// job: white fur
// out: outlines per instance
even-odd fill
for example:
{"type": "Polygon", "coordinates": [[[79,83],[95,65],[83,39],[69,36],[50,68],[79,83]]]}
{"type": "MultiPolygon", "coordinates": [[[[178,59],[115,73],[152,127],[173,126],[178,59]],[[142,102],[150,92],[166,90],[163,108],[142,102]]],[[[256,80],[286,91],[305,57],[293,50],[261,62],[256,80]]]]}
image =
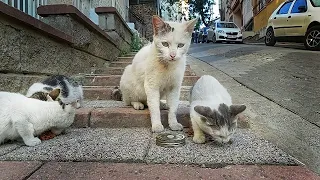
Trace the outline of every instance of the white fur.
{"type": "Polygon", "coordinates": [[[143,109],[145,105],[148,105],[151,114],[152,132],[160,132],[164,130],[160,117],[160,100],[162,97],[166,97],[168,107],[169,107],[168,121],[169,125],[172,130],[182,130],[182,125],[176,121],[176,113],[179,103],[180,89],[184,74],[186,63],[186,54],[189,48],[191,35],[185,30],[191,22],[185,23],[176,23],[170,22],[171,27],[174,27],[174,31],[168,33],[163,36],[158,36],[154,35],[154,41],[150,44],[142,48],[135,56],[131,65],[127,66],[121,78],[120,85],[120,89],[122,93],[125,104],[132,105],[136,110],[143,109]],[[162,45],[162,42],[166,42],[170,44],[170,46],[166,47],[162,45]],[[181,49],[176,46],[180,43],[185,44],[181,49]],[[175,56],[174,60],[170,56],[170,54],[175,56]]]}
{"type": "Polygon", "coordinates": [[[43,101],[36,99],[28,98],[21,94],[5,92],[0,92],[0,144],[7,140],[15,140],[21,137],[26,145],[30,146],[34,146],[40,144],[41,140],[35,136],[39,135],[44,132],[50,129],[54,134],[60,134],[64,129],[68,127],[73,123],[75,115],[75,108],[71,105],[66,105],[64,110],[58,101],[43,101]]]}
{"type": "MultiPolygon", "coordinates": [[[[62,97],[60,93],[59,98],[65,103],[70,103],[77,102],[77,108],[79,108],[83,106],[83,98],[84,100],[83,93],[83,89],[81,85],[80,85],[76,87],[72,86],[69,82],[66,82],[67,87],[69,91],[69,93],[68,97],[62,97]]],[[[62,87],[60,86],[51,86],[41,83],[34,83],[28,90],[26,94],[27,97],[31,97],[34,93],[39,92],[51,93],[43,88],[48,87],[55,89],[57,88],[62,89],[62,87]]]]}
{"type": "Polygon", "coordinates": [[[218,137],[221,136],[226,138],[221,138],[215,139],[221,142],[228,142],[230,139],[230,133],[227,127],[222,127],[219,131],[215,131],[203,122],[200,117],[201,117],[194,109],[194,107],[199,105],[202,106],[207,106],[213,109],[217,110],[220,104],[224,103],[229,106],[233,105],[231,97],[226,88],[221,85],[218,80],[213,77],[208,75],[204,75],[196,82],[192,90],[192,93],[190,99],[190,115],[192,126],[194,133],[194,137],[193,139],[195,143],[205,143],[205,137],[204,132],[214,137],[218,137]]]}

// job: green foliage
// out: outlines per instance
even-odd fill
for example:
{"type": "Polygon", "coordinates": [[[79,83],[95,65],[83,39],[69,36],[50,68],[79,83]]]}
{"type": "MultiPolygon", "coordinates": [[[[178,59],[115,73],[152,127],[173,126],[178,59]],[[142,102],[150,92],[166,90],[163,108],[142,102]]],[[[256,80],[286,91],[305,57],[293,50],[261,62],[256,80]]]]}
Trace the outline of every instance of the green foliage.
{"type": "Polygon", "coordinates": [[[139,36],[138,32],[135,32],[133,36],[132,35],[131,50],[134,51],[138,51],[142,48],[143,44],[141,38],[139,36]]]}
{"type": "Polygon", "coordinates": [[[203,23],[206,25],[211,21],[210,16],[211,16],[210,11],[210,7],[215,4],[215,1],[213,0],[190,0],[189,3],[190,6],[189,9],[191,16],[196,16],[196,14],[199,14],[203,23]]]}

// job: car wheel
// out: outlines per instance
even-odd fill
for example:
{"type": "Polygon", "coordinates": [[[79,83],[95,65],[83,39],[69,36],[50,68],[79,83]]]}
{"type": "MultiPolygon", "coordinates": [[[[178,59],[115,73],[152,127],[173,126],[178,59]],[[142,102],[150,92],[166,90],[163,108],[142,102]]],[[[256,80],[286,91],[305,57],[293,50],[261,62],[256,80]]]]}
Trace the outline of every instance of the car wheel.
{"type": "Polygon", "coordinates": [[[308,29],[306,33],[305,38],[304,44],[306,48],[313,51],[320,50],[320,26],[318,25],[316,26],[314,26],[308,29]]]}
{"type": "Polygon", "coordinates": [[[268,28],[266,34],[265,38],[265,42],[266,46],[273,46],[277,43],[276,42],[273,29],[272,28],[268,28]]]}
{"type": "Polygon", "coordinates": [[[217,43],[215,32],[212,37],[212,41],[213,43],[217,43]]]}

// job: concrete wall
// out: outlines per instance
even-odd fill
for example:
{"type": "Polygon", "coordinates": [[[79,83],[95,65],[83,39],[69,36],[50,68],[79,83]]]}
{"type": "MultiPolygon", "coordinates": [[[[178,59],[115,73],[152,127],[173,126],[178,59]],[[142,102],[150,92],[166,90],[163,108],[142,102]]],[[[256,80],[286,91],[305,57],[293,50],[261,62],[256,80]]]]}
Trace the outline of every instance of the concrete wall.
{"type": "Polygon", "coordinates": [[[60,24],[66,28],[70,28],[69,34],[60,31],[46,24],[0,2],[0,91],[5,91],[25,93],[28,88],[33,83],[53,74],[73,75],[80,73],[90,73],[93,67],[104,67],[120,53],[120,50],[105,37],[86,25],[76,22],[65,17],[60,16],[56,16],[56,22],[65,23],[64,25],[60,24]]]}
{"type": "Polygon", "coordinates": [[[243,21],[243,25],[247,25],[247,22],[248,24],[250,20],[253,16],[253,8],[251,0],[243,0],[242,3],[242,7],[243,21]]]}

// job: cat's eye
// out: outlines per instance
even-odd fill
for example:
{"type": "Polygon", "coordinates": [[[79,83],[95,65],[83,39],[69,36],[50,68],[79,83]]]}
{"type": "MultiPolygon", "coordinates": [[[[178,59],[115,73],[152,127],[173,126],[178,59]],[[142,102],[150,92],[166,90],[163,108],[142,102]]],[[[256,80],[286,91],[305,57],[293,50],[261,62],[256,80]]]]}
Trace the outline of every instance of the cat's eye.
{"type": "Polygon", "coordinates": [[[165,47],[169,47],[169,44],[166,42],[162,42],[162,45],[165,47]]]}
{"type": "Polygon", "coordinates": [[[178,46],[178,48],[181,48],[185,45],[183,43],[179,43],[178,46]]]}

